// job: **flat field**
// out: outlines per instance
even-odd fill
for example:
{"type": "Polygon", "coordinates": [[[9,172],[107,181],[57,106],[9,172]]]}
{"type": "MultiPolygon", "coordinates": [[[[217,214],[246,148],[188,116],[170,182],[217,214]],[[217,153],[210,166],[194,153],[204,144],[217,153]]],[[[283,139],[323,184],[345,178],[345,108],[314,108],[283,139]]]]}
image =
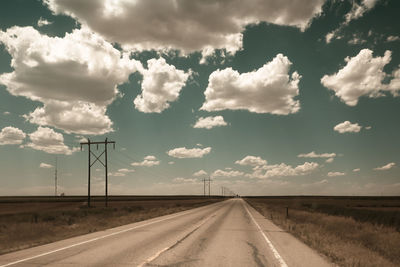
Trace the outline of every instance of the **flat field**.
{"type": "Polygon", "coordinates": [[[91,208],[87,207],[87,198],[80,196],[72,196],[68,197],[0,197],[0,254],[52,242],[63,239],[126,224],[148,219],[181,211],[213,203],[224,199],[219,197],[187,196],[113,196],[109,197],[108,208],[105,207],[104,197],[92,197],[91,208]]]}
{"type": "Polygon", "coordinates": [[[351,197],[283,196],[281,197],[248,197],[244,199],[262,214],[322,254],[326,255],[333,262],[341,266],[400,266],[400,197],[351,197]]]}

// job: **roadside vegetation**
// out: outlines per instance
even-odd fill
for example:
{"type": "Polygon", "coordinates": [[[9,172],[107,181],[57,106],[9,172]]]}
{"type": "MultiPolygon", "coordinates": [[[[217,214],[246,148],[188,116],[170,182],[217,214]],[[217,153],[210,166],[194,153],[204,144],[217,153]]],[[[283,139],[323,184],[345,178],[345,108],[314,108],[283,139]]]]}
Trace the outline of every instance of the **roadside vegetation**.
{"type": "Polygon", "coordinates": [[[3,198],[0,198],[0,254],[11,252],[17,250],[48,243],[67,238],[152,218],[177,212],[213,203],[223,200],[222,198],[184,197],[113,197],[109,203],[109,207],[104,207],[104,202],[99,199],[94,198],[93,207],[88,208],[83,198],[76,197],[64,198],[46,198],[40,197],[36,198],[32,197],[28,198],[3,198]]]}
{"type": "Polygon", "coordinates": [[[400,197],[383,197],[379,198],[367,197],[252,197],[245,200],[264,216],[295,236],[320,253],[324,255],[334,263],[340,266],[400,266],[400,197]],[[288,217],[286,212],[288,206],[288,217]]]}

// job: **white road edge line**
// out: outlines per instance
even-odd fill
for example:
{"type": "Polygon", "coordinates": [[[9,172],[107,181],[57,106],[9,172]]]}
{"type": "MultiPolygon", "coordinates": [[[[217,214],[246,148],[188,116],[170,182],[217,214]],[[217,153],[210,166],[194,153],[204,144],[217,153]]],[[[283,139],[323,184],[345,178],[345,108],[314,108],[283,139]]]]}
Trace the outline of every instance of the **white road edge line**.
{"type": "Polygon", "coordinates": [[[150,222],[140,225],[126,229],[116,232],[102,236],[88,240],[71,245],[47,252],[37,255],[19,260],[9,263],[2,265],[0,265],[0,267],[4,267],[13,265],[30,260],[41,257],[58,252],[64,250],[81,245],[95,241],[109,237],[115,235],[126,232],[156,223],[179,217],[195,211],[191,210],[190,211],[179,214],[162,219],[150,222]]]}
{"type": "Polygon", "coordinates": [[[277,251],[270,240],[269,240],[265,234],[262,230],[258,223],[257,223],[245,204],[243,205],[250,216],[252,220],[264,238],[268,245],[272,251],[275,257],[279,262],[281,267],[288,267],[286,263],[277,251]]]}

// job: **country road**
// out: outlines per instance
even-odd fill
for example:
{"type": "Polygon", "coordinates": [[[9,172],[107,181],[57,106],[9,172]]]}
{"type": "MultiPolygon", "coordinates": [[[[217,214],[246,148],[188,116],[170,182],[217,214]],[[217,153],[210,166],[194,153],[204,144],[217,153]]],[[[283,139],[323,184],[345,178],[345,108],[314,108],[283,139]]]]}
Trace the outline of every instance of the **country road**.
{"type": "Polygon", "coordinates": [[[0,256],[0,267],[5,266],[315,266],[322,267],[331,265],[315,252],[299,241],[270,222],[241,199],[231,199],[226,201],[220,202],[194,209],[123,226],[73,238],[0,256]]]}

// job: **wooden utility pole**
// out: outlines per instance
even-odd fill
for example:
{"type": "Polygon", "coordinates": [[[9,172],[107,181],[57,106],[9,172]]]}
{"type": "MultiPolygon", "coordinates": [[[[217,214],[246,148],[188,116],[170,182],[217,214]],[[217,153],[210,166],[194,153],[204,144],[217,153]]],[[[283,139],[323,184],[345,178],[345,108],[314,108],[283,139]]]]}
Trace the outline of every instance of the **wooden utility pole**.
{"type": "Polygon", "coordinates": [[[90,207],[90,193],[91,167],[98,161],[104,166],[105,170],[105,205],[107,208],[108,204],[108,163],[107,148],[108,144],[113,144],[113,148],[115,149],[115,141],[109,141],[106,137],[105,141],[101,142],[91,142],[89,138],[87,142],[82,142],[80,143],[81,147],[81,151],[83,145],[88,145],[88,198],[87,203],[88,201],[88,207],[90,207]],[[98,156],[91,151],[91,145],[96,145],[98,150],[98,148],[99,144],[104,144],[104,151],[98,156]],[[91,162],[91,153],[95,157],[95,161],[91,162]],[[100,158],[104,153],[104,164],[100,158]]]}
{"type": "Polygon", "coordinates": [[[57,197],[58,194],[57,189],[57,177],[58,179],[57,174],[57,157],[56,155],[55,164],[55,196],[57,197]]]}

